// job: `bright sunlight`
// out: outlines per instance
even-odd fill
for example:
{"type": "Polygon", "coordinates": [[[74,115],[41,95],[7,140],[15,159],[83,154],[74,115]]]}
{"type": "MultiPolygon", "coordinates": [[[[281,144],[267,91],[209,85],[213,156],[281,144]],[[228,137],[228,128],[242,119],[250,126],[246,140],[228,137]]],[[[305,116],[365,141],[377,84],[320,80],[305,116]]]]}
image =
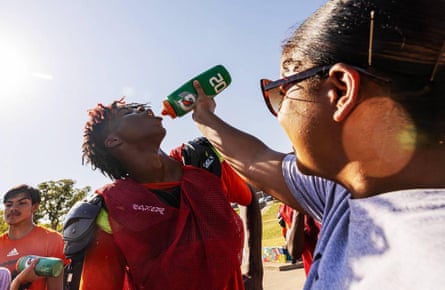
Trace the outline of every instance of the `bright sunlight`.
{"type": "Polygon", "coordinates": [[[25,86],[30,75],[28,69],[27,63],[25,57],[22,52],[18,49],[7,43],[0,45],[0,97],[2,104],[11,102],[14,97],[17,93],[20,93],[25,86]]]}
{"type": "Polygon", "coordinates": [[[29,102],[29,98],[33,95],[35,87],[35,79],[46,80],[52,80],[52,75],[39,72],[34,72],[32,67],[35,60],[30,52],[24,50],[10,42],[6,41],[0,47],[0,100],[2,107],[9,108],[19,106],[29,102]]]}

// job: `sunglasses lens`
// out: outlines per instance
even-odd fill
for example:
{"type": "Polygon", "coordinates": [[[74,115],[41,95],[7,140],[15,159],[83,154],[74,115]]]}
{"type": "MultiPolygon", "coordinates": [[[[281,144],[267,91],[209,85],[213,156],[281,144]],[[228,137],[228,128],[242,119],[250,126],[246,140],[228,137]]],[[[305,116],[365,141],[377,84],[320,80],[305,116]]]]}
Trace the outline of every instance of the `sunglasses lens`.
{"type": "Polygon", "coordinates": [[[274,115],[277,116],[278,112],[280,109],[282,103],[283,97],[282,90],[281,92],[281,87],[277,87],[268,91],[269,95],[270,104],[272,109],[275,113],[274,115]]]}
{"type": "Polygon", "coordinates": [[[280,87],[278,87],[266,90],[266,86],[272,81],[266,79],[262,79],[261,82],[261,86],[263,94],[263,97],[270,112],[275,116],[277,116],[277,113],[280,107],[280,105],[282,100],[281,91],[280,87]]]}

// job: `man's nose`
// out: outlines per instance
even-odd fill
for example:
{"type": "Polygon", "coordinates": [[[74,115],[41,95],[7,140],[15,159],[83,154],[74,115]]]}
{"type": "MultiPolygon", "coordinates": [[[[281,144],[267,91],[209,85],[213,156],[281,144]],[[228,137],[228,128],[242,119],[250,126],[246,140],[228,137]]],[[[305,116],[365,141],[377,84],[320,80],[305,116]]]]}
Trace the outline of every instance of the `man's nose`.
{"type": "Polygon", "coordinates": [[[9,210],[15,209],[19,208],[19,204],[18,203],[14,203],[9,205],[9,210]]]}

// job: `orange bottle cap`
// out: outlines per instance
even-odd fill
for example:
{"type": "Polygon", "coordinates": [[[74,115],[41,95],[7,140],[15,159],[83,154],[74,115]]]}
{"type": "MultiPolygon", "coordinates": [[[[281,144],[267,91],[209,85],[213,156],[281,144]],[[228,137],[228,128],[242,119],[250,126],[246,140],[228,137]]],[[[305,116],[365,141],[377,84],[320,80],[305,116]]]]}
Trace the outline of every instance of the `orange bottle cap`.
{"type": "Polygon", "coordinates": [[[164,115],[168,115],[172,118],[176,118],[176,116],[177,116],[175,111],[171,104],[167,101],[169,100],[164,100],[163,103],[163,108],[161,114],[164,115]]]}

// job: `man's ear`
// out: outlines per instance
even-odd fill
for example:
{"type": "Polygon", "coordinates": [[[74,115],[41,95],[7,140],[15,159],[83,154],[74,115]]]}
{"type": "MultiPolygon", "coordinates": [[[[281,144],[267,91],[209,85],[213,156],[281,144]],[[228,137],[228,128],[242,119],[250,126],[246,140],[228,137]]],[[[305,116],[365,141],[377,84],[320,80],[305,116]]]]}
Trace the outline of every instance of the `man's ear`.
{"type": "Polygon", "coordinates": [[[331,99],[336,105],[336,109],[334,113],[333,118],[336,122],[342,122],[346,117],[353,109],[358,103],[359,98],[360,74],[352,67],[342,63],[337,63],[330,69],[329,76],[333,81],[332,95],[331,99]]]}
{"type": "Polygon", "coordinates": [[[33,213],[37,212],[39,208],[39,203],[33,203],[31,208],[32,212],[33,213]]]}
{"type": "Polygon", "coordinates": [[[116,147],[122,144],[122,141],[117,135],[112,133],[108,135],[104,142],[106,148],[110,148],[111,149],[116,147]]]}

